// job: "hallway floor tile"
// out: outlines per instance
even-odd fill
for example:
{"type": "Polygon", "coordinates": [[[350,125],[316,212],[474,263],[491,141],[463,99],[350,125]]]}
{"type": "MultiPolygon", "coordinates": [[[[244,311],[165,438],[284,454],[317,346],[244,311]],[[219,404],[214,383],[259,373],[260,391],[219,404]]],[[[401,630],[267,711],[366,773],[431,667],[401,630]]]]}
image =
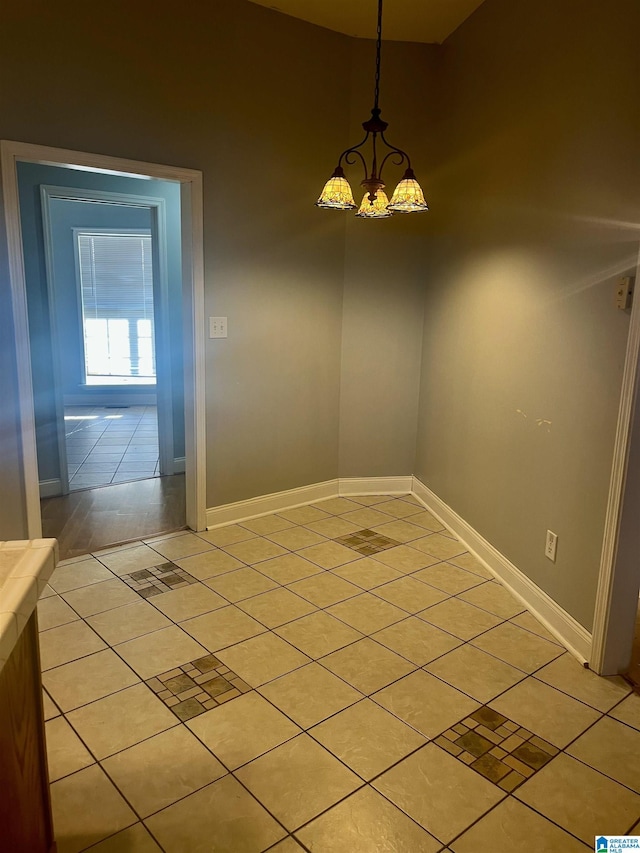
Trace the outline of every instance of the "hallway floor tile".
{"type": "Polygon", "coordinates": [[[156,406],[66,406],[64,411],[68,477],[71,491],[137,479],[159,476],[159,459],[156,406]]]}

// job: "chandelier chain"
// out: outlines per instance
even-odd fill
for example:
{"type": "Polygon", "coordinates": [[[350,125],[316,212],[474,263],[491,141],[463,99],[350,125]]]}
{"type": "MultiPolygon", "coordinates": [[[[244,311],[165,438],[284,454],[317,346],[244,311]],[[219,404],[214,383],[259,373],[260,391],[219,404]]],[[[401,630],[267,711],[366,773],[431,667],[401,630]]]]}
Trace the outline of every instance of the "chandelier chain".
{"type": "Polygon", "coordinates": [[[382,24],[382,12],[383,0],[378,0],[377,36],[376,47],[376,66],[375,81],[374,108],[377,110],[379,106],[379,92],[380,76],[381,54],[382,24]]]}

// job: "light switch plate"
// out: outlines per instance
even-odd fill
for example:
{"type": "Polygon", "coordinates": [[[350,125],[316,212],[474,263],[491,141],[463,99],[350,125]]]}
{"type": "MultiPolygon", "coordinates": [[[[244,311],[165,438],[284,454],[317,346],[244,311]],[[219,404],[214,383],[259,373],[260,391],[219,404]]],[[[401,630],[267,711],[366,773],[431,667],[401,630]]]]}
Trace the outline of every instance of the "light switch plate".
{"type": "Polygon", "coordinates": [[[209,338],[227,338],[227,317],[209,317],[209,338]]]}

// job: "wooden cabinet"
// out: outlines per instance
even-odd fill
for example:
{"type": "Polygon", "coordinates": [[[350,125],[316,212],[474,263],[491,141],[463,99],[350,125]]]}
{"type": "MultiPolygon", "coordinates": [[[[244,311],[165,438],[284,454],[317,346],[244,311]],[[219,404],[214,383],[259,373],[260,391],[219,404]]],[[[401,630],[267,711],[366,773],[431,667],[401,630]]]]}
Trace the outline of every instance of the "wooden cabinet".
{"type": "Polygon", "coordinates": [[[36,616],[34,611],[0,674],[0,853],[54,853],[55,849],[51,812],[45,742],[38,640],[36,616]]]}

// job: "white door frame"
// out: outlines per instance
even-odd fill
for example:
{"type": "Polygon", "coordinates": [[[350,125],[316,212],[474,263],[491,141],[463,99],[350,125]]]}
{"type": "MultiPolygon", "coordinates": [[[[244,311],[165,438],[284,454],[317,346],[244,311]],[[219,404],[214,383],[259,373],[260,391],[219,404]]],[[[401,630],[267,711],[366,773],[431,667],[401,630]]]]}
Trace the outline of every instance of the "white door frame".
{"type": "Polygon", "coordinates": [[[28,538],[38,538],[42,536],[30,355],[25,273],[19,209],[17,162],[24,161],[124,176],[134,176],[179,182],[181,189],[182,266],[185,387],[186,523],[193,530],[204,530],[206,526],[206,471],[204,345],[204,274],[203,239],[202,173],[194,170],[31,144],[1,140],[0,145],[3,202],[5,215],[7,250],[15,332],[18,379],[18,413],[22,446],[21,464],[24,481],[28,538]]]}
{"type": "MultiPolygon", "coordinates": [[[[622,384],[599,576],[595,605],[590,668],[600,675],[614,675],[627,669],[634,634],[640,581],[640,396],[637,391],[640,380],[640,291],[633,299],[622,384]]],[[[636,270],[636,281],[640,272],[640,260],[636,270]]]]}

